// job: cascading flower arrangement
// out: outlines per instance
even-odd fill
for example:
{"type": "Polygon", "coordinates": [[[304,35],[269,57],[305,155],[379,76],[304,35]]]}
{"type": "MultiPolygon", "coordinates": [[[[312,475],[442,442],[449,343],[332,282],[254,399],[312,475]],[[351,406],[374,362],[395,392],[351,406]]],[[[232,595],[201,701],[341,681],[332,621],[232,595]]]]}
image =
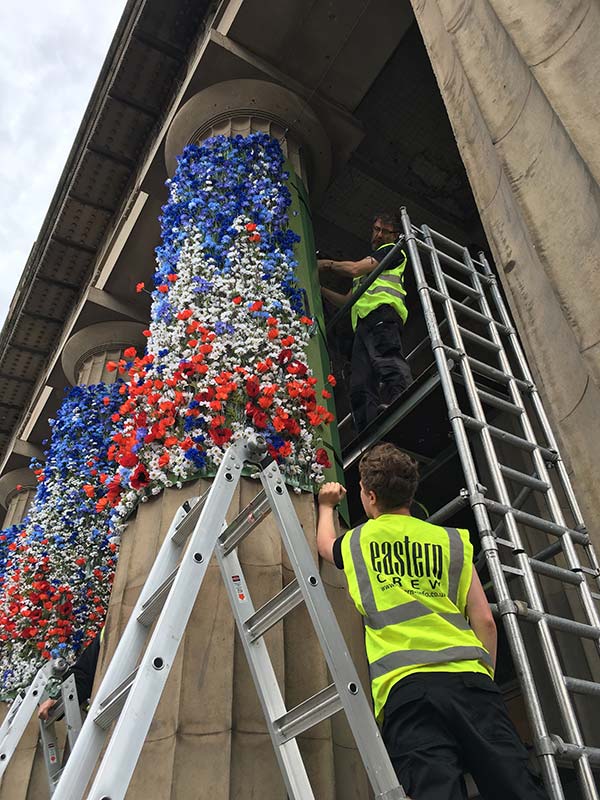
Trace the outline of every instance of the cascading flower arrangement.
{"type": "Polygon", "coordinates": [[[329,465],[326,450],[317,446],[320,429],[334,418],[323,402],[330,397],[329,387],[319,387],[307,364],[306,353],[312,319],[306,315],[295,272],[297,265],[292,247],[299,238],[289,229],[287,211],[291,202],[280,144],[263,133],[244,138],[215,137],[201,146],[189,145],[179,159],[178,171],[169,183],[170,196],[162,217],[162,244],[157,251],[158,268],[154,277],[153,300],[146,355],[137,358],[132,350],[113,368],[129,378],[127,396],[114,419],[123,424],[108,452],[118,465],[106,503],[115,505],[118,514],[126,514],[137,502],[140,490],[154,494],[193,476],[214,474],[226,447],[238,438],[257,430],[265,436],[270,454],[279,461],[287,480],[296,487],[310,488],[322,479],[323,467],[329,465]]]}
{"type": "Polygon", "coordinates": [[[115,430],[110,416],[121,404],[120,385],[100,385],[87,387],[79,386],[69,391],[51,425],[51,437],[44,465],[34,465],[39,485],[32,505],[24,522],[0,532],[0,695],[5,698],[29,683],[43,660],[60,654],[70,660],[98,634],[105,616],[116,560],[118,532],[110,511],[97,511],[98,501],[108,490],[103,482],[109,473],[107,444],[115,430]]]}
{"type": "Polygon", "coordinates": [[[295,236],[288,224],[289,193],[280,144],[262,133],[244,138],[219,137],[185,149],[169,188],[169,199],[162,214],[162,244],[158,249],[146,354],[140,355],[131,347],[109,369],[118,370],[120,381],[110,386],[77,387],[68,394],[52,425],[46,464],[36,466],[39,484],[33,506],[23,524],[0,532],[0,693],[5,697],[29,683],[43,659],[62,654],[71,659],[98,633],[106,613],[122,523],[141,499],[198,476],[214,474],[229,443],[258,430],[265,437],[270,454],[277,459],[289,484],[309,490],[321,481],[330,461],[320,441],[321,430],[334,419],[325,403],[331,396],[328,386],[319,387],[307,363],[306,351],[313,320],[306,314],[296,277],[295,236]]]}

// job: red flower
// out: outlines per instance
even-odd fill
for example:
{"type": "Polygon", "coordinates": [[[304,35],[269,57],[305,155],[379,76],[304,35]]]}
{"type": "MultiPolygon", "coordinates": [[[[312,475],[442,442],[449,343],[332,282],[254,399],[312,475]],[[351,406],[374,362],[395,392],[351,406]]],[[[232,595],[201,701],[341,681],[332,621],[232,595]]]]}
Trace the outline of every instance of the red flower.
{"type": "Polygon", "coordinates": [[[152,335],[150,330],[148,329],[147,329],[142,332],[145,337],[148,338],[152,335]]]}
{"type": "Polygon", "coordinates": [[[181,311],[177,314],[177,319],[180,320],[185,320],[189,319],[192,315],[193,314],[192,310],[188,309],[181,311]]]}
{"type": "Polygon", "coordinates": [[[313,320],[309,317],[307,316],[303,316],[300,318],[300,322],[305,325],[309,326],[313,324],[313,320]]]}
{"type": "Polygon", "coordinates": [[[226,428],[218,427],[220,428],[212,428],[209,430],[209,434],[216,445],[221,446],[227,443],[230,439],[232,435],[232,429],[226,428]]]}
{"type": "Polygon", "coordinates": [[[260,385],[257,379],[253,377],[246,379],[245,388],[248,396],[254,398],[259,394],[260,390],[260,385]]]}
{"type": "Polygon", "coordinates": [[[145,283],[144,282],[140,282],[136,284],[136,291],[137,293],[141,293],[143,291],[145,287],[145,283]]]}
{"type": "Polygon", "coordinates": [[[137,351],[135,347],[130,347],[126,349],[125,349],[123,353],[124,357],[128,359],[132,359],[133,358],[137,355],[137,351]]]}
{"type": "Polygon", "coordinates": [[[250,305],[249,310],[252,312],[260,311],[261,310],[263,306],[263,302],[259,300],[256,301],[250,305]]]}
{"type": "Polygon", "coordinates": [[[237,305],[239,305],[242,301],[242,297],[238,295],[232,299],[232,302],[237,305]]]}
{"type": "Polygon", "coordinates": [[[253,422],[256,427],[260,429],[264,429],[268,423],[268,417],[264,412],[260,411],[256,411],[253,416],[253,422]]]}
{"type": "Polygon", "coordinates": [[[130,477],[130,484],[132,488],[138,490],[147,486],[151,482],[145,466],[141,463],[139,463],[130,477]]]}
{"type": "Polygon", "coordinates": [[[158,466],[162,467],[167,465],[170,461],[170,457],[168,453],[163,453],[158,460],[158,466]]]}
{"type": "Polygon", "coordinates": [[[317,464],[321,465],[326,468],[331,467],[331,463],[329,460],[326,450],[323,448],[319,448],[316,452],[315,457],[317,464]]]}
{"type": "Polygon", "coordinates": [[[327,380],[330,385],[335,387],[337,382],[335,376],[331,374],[330,373],[327,377],[327,380]]]}
{"type": "Polygon", "coordinates": [[[162,293],[164,293],[168,292],[169,288],[168,285],[164,284],[157,286],[157,290],[162,293]]]}
{"type": "Polygon", "coordinates": [[[112,372],[116,370],[117,368],[117,364],[113,361],[107,361],[105,367],[108,372],[112,372]]]}
{"type": "Polygon", "coordinates": [[[257,226],[256,224],[251,222],[246,224],[245,227],[248,232],[252,232],[256,230],[257,226]]]}
{"type": "Polygon", "coordinates": [[[330,399],[332,396],[332,394],[328,391],[324,389],[323,389],[321,393],[324,399],[330,399]]]}
{"type": "Polygon", "coordinates": [[[167,275],[167,280],[172,283],[176,282],[178,278],[177,274],[172,273],[167,275]]]}
{"type": "Polygon", "coordinates": [[[257,243],[261,241],[261,237],[259,233],[254,233],[249,237],[249,241],[253,243],[257,243]]]}

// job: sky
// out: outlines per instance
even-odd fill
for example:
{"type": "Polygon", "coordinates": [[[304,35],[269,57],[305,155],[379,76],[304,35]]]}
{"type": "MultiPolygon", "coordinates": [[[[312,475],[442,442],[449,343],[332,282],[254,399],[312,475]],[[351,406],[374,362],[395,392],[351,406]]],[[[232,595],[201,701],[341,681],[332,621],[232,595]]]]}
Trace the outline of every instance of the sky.
{"type": "Polygon", "coordinates": [[[98,4],[85,0],[29,0],[0,0],[0,329],[4,324],[15,289],[49,206],[119,20],[127,0],[102,0],[98,4]]]}

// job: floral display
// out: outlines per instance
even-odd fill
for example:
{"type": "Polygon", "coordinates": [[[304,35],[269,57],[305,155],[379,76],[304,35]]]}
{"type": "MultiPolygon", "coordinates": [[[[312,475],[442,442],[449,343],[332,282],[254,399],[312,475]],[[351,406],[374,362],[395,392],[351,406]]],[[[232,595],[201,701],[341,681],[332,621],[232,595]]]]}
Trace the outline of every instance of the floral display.
{"type": "Polygon", "coordinates": [[[308,366],[306,352],[313,321],[305,312],[303,292],[297,283],[294,247],[299,238],[288,228],[290,198],[281,147],[266,134],[253,134],[245,138],[215,137],[201,146],[188,146],[180,158],[161,220],[162,236],[152,288],[137,284],[137,291],[151,291],[152,303],[145,354],[129,347],[118,362],[107,363],[120,379],[110,386],[77,387],[69,393],[52,425],[46,464],[35,466],[39,484],[34,503],[24,523],[0,532],[0,690],[5,696],[29,682],[43,659],[63,653],[70,660],[100,631],[106,612],[122,524],[140,500],[190,479],[214,474],[227,447],[237,439],[258,431],[265,437],[270,455],[278,461],[287,481],[296,489],[313,489],[331,463],[320,436],[333,417],[327,405],[333,377],[321,387],[308,366]]]}
{"type": "Polygon", "coordinates": [[[322,478],[323,467],[330,465],[327,453],[318,443],[319,430],[334,418],[324,403],[331,397],[330,386],[318,387],[306,361],[306,351],[312,319],[304,313],[303,296],[295,277],[296,264],[293,247],[297,237],[288,227],[287,209],[290,203],[280,144],[262,133],[243,138],[216,137],[202,146],[188,146],[180,158],[177,173],[169,183],[170,198],[162,216],[162,244],[158,249],[147,353],[138,358],[132,350],[114,367],[128,380],[124,402],[114,420],[124,423],[109,453],[118,465],[107,501],[115,504],[121,515],[135,505],[140,490],[154,493],[197,474],[213,474],[226,447],[239,437],[258,430],[266,439],[270,454],[278,460],[290,484],[309,489],[322,478]]]}
{"type": "Polygon", "coordinates": [[[30,681],[44,658],[61,655],[71,659],[97,635],[105,616],[116,560],[118,533],[109,510],[97,512],[98,499],[107,492],[104,482],[109,472],[107,446],[114,429],[109,413],[120,405],[119,385],[76,387],[69,392],[51,425],[51,440],[45,464],[34,465],[38,486],[32,506],[23,524],[0,531],[0,670],[2,695],[7,696],[30,681]]]}

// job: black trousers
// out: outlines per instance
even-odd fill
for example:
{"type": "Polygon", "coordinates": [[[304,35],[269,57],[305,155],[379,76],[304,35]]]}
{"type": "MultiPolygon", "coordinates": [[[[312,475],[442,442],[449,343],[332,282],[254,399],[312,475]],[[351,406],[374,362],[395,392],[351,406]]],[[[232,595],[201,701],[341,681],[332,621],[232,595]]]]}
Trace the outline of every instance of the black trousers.
{"type": "Polygon", "coordinates": [[[380,412],[382,404],[388,405],[401,394],[412,380],[410,370],[402,354],[401,332],[403,323],[398,314],[389,305],[382,305],[358,321],[354,337],[351,360],[352,372],[350,384],[350,396],[353,418],[358,432],[362,431],[380,412]]]}
{"type": "Polygon", "coordinates": [[[411,800],[468,800],[463,773],[471,772],[483,800],[548,800],[540,780],[529,770],[527,753],[508,715],[500,690],[494,682],[485,675],[474,673],[424,673],[403,679],[392,690],[385,706],[382,736],[398,778],[411,800]]]}

